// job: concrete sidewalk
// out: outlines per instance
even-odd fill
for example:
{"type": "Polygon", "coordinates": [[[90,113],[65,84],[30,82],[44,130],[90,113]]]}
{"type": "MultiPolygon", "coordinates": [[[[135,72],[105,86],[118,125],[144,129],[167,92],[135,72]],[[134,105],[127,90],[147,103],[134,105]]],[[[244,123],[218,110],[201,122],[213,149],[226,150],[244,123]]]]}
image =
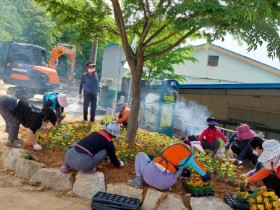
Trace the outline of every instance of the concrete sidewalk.
{"type": "Polygon", "coordinates": [[[57,195],[53,192],[28,191],[21,188],[17,188],[13,187],[9,188],[4,188],[0,187],[0,209],[7,210],[63,210],[61,209],[70,210],[90,210],[90,204],[91,204],[90,200],[85,200],[80,198],[67,196],[61,196],[57,195]]]}
{"type": "Polygon", "coordinates": [[[32,186],[27,184],[27,180],[16,177],[13,172],[5,172],[2,170],[0,170],[0,210],[63,210],[91,210],[91,200],[72,195],[72,194],[45,189],[39,186],[32,186]]]}

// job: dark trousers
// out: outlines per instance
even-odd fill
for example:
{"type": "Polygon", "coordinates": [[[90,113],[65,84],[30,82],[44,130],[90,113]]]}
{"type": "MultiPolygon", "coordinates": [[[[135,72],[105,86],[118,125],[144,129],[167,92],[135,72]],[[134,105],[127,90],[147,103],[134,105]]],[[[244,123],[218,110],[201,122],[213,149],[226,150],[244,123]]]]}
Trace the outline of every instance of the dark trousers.
{"type": "Polygon", "coordinates": [[[16,108],[17,104],[17,100],[15,97],[9,96],[1,96],[0,99],[0,113],[2,117],[3,117],[6,124],[6,131],[8,134],[8,139],[10,143],[14,143],[14,140],[18,140],[18,135],[20,124],[19,120],[14,116],[12,115],[12,111],[16,108]]]}
{"type": "Polygon", "coordinates": [[[270,174],[268,177],[267,177],[263,179],[263,182],[265,186],[269,189],[273,190],[278,197],[280,197],[280,179],[278,178],[277,177],[275,173],[270,174]]]}
{"type": "Polygon", "coordinates": [[[91,105],[90,108],[90,121],[93,122],[94,122],[95,118],[95,115],[97,103],[97,96],[96,94],[92,94],[90,93],[84,92],[84,97],[83,112],[83,116],[85,121],[89,120],[88,119],[88,110],[89,104],[91,105]]]}
{"type": "MultiPolygon", "coordinates": [[[[249,148],[246,153],[245,157],[244,158],[245,161],[246,159],[251,161],[254,166],[257,162],[258,156],[254,154],[253,153],[252,149],[250,148],[249,148]]],[[[232,151],[237,155],[239,155],[241,153],[241,149],[237,146],[236,145],[232,145],[231,148],[232,151]]]]}
{"type": "Polygon", "coordinates": [[[203,149],[207,149],[213,151],[213,154],[217,154],[217,152],[220,146],[220,144],[219,140],[215,140],[212,144],[207,141],[204,139],[202,141],[202,145],[203,149]]]}

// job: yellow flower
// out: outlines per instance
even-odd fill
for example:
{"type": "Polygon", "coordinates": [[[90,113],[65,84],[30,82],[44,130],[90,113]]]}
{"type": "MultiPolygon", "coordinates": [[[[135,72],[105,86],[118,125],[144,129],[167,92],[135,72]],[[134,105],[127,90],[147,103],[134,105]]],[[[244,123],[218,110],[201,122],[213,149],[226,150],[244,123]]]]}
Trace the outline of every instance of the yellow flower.
{"type": "Polygon", "coordinates": [[[275,196],[272,196],[273,201],[278,201],[278,196],[274,195],[275,196]]]}
{"type": "Polygon", "coordinates": [[[258,203],[261,203],[262,201],[262,197],[261,196],[257,196],[256,200],[257,200],[258,203]]]}
{"type": "Polygon", "coordinates": [[[259,210],[264,210],[264,208],[265,210],[264,205],[258,204],[257,206],[259,210]]]}

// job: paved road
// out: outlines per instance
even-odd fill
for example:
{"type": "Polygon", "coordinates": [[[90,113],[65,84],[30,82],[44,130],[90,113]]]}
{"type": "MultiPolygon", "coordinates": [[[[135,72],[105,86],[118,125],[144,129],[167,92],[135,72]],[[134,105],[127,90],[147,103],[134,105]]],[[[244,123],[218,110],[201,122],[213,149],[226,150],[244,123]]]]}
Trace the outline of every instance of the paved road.
{"type": "MultiPolygon", "coordinates": [[[[68,195],[64,193],[47,190],[38,190],[39,186],[31,186],[27,184],[22,180],[14,176],[8,172],[0,171],[0,210],[87,210],[91,209],[90,206],[91,202],[92,201],[75,196],[68,195]]],[[[69,119],[82,120],[82,104],[78,103],[78,97],[74,96],[69,98],[70,106],[66,109],[67,116],[65,120],[69,119]]],[[[38,107],[42,107],[42,95],[35,95],[35,97],[29,101],[33,104],[38,107]]],[[[2,80],[0,80],[0,95],[5,95],[7,88],[10,86],[3,84],[2,80]]],[[[0,127],[5,126],[4,119],[0,116],[0,127]]]]}
{"type": "Polygon", "coordinates": [[[0,209],[3,210],[90,210],[91,201],[90,200],[66,194],[61,192],[57,192],[49,190],[45,190],[37,186],[31,186],[27,184],[23,179],[18,178],[7,172],[0,171],[0,209]]]}

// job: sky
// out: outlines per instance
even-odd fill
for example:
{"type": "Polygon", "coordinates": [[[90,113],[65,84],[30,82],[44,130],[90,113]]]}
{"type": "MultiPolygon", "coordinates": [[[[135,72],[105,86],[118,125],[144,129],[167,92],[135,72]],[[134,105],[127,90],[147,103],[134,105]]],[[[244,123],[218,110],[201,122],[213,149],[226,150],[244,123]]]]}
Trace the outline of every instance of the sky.
{"type": "MultiPolygon", "coordinates": [[[[275,59],[270,58],[267,56],[268,54],[266,50],[266,46],[265,43],[260,47],[259,47],[254,51],[247,52],[247,46],[246,44],[242,44],[242,46],[239,45],[237,41],[236,42],[230,34],[225,37],[225,41],[213,41],[212,43],[215,45],[222,47],[226,49],[242,55],[250,58],[280,70],[280,62],[279,58],[273,58],[275,59]]],[[[207,43],[204,41],[206,40],[198,40],[190,44],[194,45],[194,46],[207,43]]]]}

